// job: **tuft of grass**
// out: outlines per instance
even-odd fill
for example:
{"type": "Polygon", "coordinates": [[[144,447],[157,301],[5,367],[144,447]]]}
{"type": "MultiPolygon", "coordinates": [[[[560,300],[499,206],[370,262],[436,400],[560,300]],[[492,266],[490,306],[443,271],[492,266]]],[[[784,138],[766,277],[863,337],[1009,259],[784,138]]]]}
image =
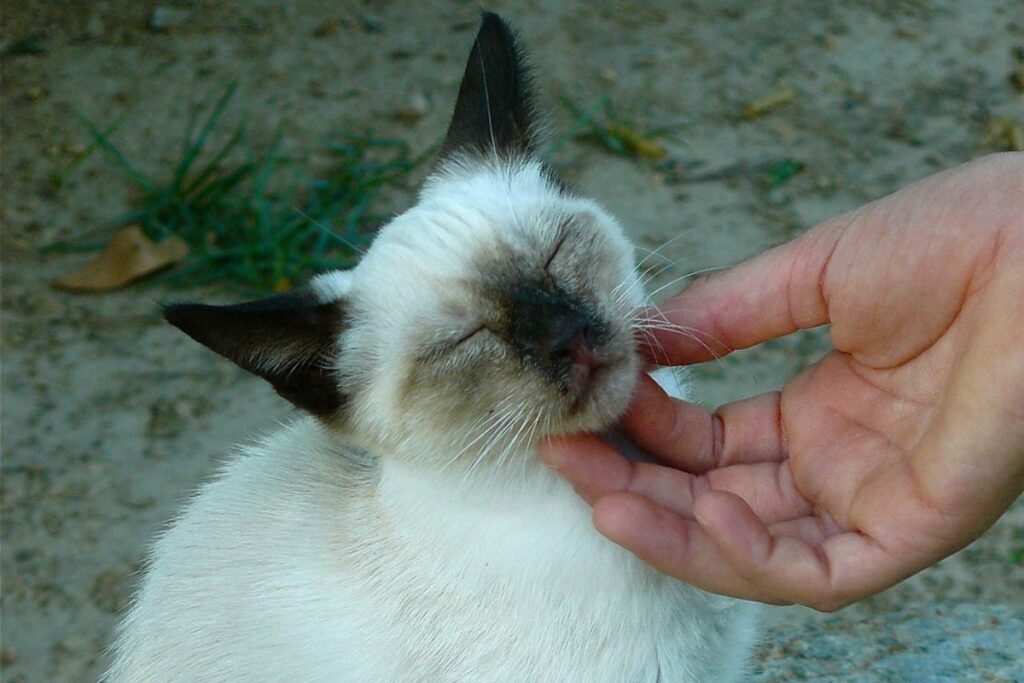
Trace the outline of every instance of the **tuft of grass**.
{"type": "Polygon", "coordinates": [[[137,224],[156,242],[174,234],[188,244],[192,253],[182,267],[162,278],[197,284],[224,282],[253,292],[284,291],[314,271],[352,265],[382,219],[371,210],[381,188],[399,185],[432,150],[413,158],[405,142],[349,133],[327,147],[333,162],[328,173],[313,177],[283,151],[279,132],[267,150],[258,154],[249,142],[244,125],[236,126],[217,148],[210,144],[237,89],[234,83],[210,106],[201,107],[189,120],[176,162],[165,180],[146,175],[111,142],[108,133],[83,116],[78,117],[90,133],[94,146],[133,186],[139,195],[133,209],[111,220],[113,226],[137,224]]]}
{"type": "Polygon", "coordinates": [[[1013,546],[1007,555],[1007,562],[1012,565],[1017,566],[1024,567],[1024,527],[1018,527],[1011,530],[1010,538],[1015,542],[1011,544],[1013,546]]]}
{"type": "Polygon", "coordinates": [[[782,186],[806,168],[806,164],[801,161],[789,158],[782,158],[763,163],[756,169],[757,181],[762,189],[769,190],[782,186]]]}
{"type": "MultiPolygon", "coordinates": [[[[565,140],[574,139],[592,142],[607,151],[618,156],[653,162],[663,161],[669,155],[661,140],[678,125],[646,129],[617,111],[610,97],[604,95],[585,109],[579,107],[568,98],[562,98],[562,102],[575,119],[565,140]]],[[[561,146],[562,142],[552,152],[561,146]]]]}
{"type": "Polygon", "coordinates": [[[35,56],[44,54],[47,51],[44,43],[44,36],[41,34],[33,34],[12,41],[5,45],[0,51],[0,55],[5,57],[22,56],[35,56]]]}

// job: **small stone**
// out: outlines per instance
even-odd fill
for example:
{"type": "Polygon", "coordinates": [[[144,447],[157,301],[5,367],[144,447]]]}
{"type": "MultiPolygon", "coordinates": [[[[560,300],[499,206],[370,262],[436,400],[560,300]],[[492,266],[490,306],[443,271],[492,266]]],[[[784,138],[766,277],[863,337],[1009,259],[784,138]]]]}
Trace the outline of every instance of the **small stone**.
{"type": "Polygon", "coordinates": [[[84,40],[97,40],[102,38],[106,32],[106,27],[102,17],[97,13],[93,13],[87,21],[84,32],[81,37],[84,40]]]}
{"type": "Polygon", "coordinates": [[[430,110],[430,104],[425,94],[421,91],[414,91],[411,95],[406,105],[400,108],[393,113],[393,118],[399,121],[407,122],[411,123],[417,121],[425,115],[430,110]]]}
{"type": "Polygon", "coordinates": [[[334,17],[329,17],[320,23],[311,33],[312,37],[321,38],[330,37],[335,35],[343,28],[344,24],[340,18],[334,17]]]}
{"type": "Polygon", "coordinates": [[[151,13],[147,24],[147,28],[154,32],[166,33],[175,28],[179,27],[192,19],[195,14],[190,10],[172,7],[157,7],[151,13]]]}
{"type": "Polygon", "coordinates": [[[912,607],[868,619],[853,619],[840,615],[797,627],[776,627],[767,633],[756,663],[747,679],[755,683],[784,680],[821,680],[844,681],[863,680],[856,672],[870,671],[876,680],[895,681],[938,680],[949,681],[966,680],[1013,681],[1024,680],[1024,662],[1018,654],[1024,633],[1024,619],[1016,606],[977,604],[935,604],[912,607]]]}
{"type": "Polygon", "coordinates": [[[363,29],[368,33],[377,33],[383,31],[383,23],[377,18],[367,14],[359,14],[358,18],[363,29]]]}
{"type": "Polygon", "coordinates": [[[307,84],[307,91],[313,98],[321,99],[325,97],[327,93],[323,83],[317,79],[311,79],[307,84]]]}
{"type": "Polygon", "coordinates": [[[825,35],[818,40],[823,48],[831,52],[837,51],[842,45],[845,39],[841,37],[830,35],[825,35]]]}
{"type": "Polygon", "coordinates": [[[388,53],[389,59],[396,61],[401,61],[410,59],[416,56],[416,53],[412,50],[404,48],[398,48],[388,53]]]}
{"type": "Polygon", "coordinates": [[[39,35],[31,35],[23,38],[14,40],[6,44],[0,52],[4,57],[25,56],[37,56],[46,53],[46,48],[43,42],[43,36],[39,35]]]}
{"type": "Polygon", "coordinates": [[[147,432],[150,436],[160,438],[173,437],[181,433],[187,427],[187,408],[179,401],[171,401],[164,399],[159,399],[150,406],[150,415],[147,427],[147,432]]]}
{"type": "Polygon", "coordinates": [[[1012,72],[1009,77],[1010,83],[1017,92],[1024,92],[1024,66],[1021,66],[1012,72]]]}
{"type": "Polygon", "coordinates": [[[126,577],[119,571],[111,569],[102,572],[96,575],[89,593],[90,598],[97,607],[111,613],[118,613],[127,602],[126,577]]]}

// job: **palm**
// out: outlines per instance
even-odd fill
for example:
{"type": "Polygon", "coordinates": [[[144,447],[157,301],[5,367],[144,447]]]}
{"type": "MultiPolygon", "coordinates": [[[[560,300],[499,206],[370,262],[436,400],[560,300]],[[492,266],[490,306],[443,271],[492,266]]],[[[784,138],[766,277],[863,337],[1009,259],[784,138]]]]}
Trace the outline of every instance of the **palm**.
{"type": "MultiPolygon", "coordinates": [[[[797,491],[817,510],[826,512],[842,530],[856,530],[890,552],[918,556],[922,561],[938,559],[937,537],[952,543],[980,532],[995,520],[996,515],[970,515],[984,499],[1013,500],[1014,478],[998,480],[1004,471],[997,467],[987,472],[957,452],[945,457],[938,451],[952,425],[970,431],[969,414],[957,416],[958,402],[984,401],[970,381],[979,374],[991,376],[1014,367],[1021,346],[1012,341],[1012,327],[1005,336],[991,333],[1011,321],[994,319],[987,312],[999,308],[1002,291],[999,279],[981,279],[943,316],[932,305],[931,328],[917,326],[912,336],[905,330],[885,329],[915,320],[911,310],[873,311],[863,317],[876,323],[873,330],[859,321],[841,320],[846,337],[836,342],[859,353],[834,352],[786,385],[781,396],[780,411],[788,445],[788,462],[797,491]],[[870,334],[878,332],[913,342],[877,350],[871,344],[870,334]],[[1000,335],[1006,343],[996,348],[976,348],[1000,335]]],[[[977,260],[985,251],[983,242],[972,251],[936,249],[928,262],[918,264],[921,270],[932,270],[959,259],[962,271],[951,274],[968,283],[977,270],[977,260]]],[[[926,282],[941,277],[936,271],[912,274],[926,282]]],[[[863,303],[876,294],[862,288],[853,290],[863,303]]],[[[865,303],[850,305],[848,310],[861,310],[865,303]]],[[[928,305],[917,292],[917,306],[928,305]]]]}
{"type": "MultiPolygon", "coordinates": [[[[788,512],[775,513],[784,519],[769,518],[765,521],[778,524],[776,533],[798,536],[818,546],[828,537],[856,529],[890,549],[911,550],[917,543],[906,535],[908,528],[900,521],[911,518],[924,522],[929,531],[936,526],[928,494],[917,486],[902,486],[916,477],[909,464],[923,437],[928,432],[935,410],[935,392],[925,399],[908,397],[896,371],[866,367],[844,354],[832,353],[811,369],[793,380],[782,392],[780,404],[783,430],[787,436],[788,456],[778,466],[788,468],[804,506],[790,504],[788,512]],[[810,527],[814,533],[800,533],[790,519],[800,519],[802,514],[821,515],[823,523],[810,527]]],[[[763,472],[751,469],[750,476],[764,476],[763,472]]],[[[913,533],[924,531],[918,525],[913,533]]]]}

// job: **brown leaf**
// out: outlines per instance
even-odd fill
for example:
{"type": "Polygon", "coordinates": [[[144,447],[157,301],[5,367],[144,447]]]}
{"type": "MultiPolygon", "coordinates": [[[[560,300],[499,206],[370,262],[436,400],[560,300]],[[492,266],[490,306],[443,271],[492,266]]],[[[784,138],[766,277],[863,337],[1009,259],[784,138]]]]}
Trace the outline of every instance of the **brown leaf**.
{"type": "Polygon", "coordinates": [[[53,281],[53,286],[59,289],[76,292],[101,292],[121,288],[135,280],[179,262],[188,255],[189,249],[186,243],[176,236],[169,236],[157,244],[149,239],[136,224],[117,231],[103,250],[77,271],[53,281]]]}
{"type": "Polygon", "coordinates": [[[982,146],[1002,151],[1024,151],[1024,126],[1009,117],[996,117],[989,122],[982,140],[982,146]]]}
{"type": "Polygon", "coordinates": [[[744,118],[749,119],[757,118],[767,114],[787,104],[794,99],[796,93],[791,87],[783,86],[768,92],[758,99],[750,102],[744,106],[742,114],[744,118]]]}

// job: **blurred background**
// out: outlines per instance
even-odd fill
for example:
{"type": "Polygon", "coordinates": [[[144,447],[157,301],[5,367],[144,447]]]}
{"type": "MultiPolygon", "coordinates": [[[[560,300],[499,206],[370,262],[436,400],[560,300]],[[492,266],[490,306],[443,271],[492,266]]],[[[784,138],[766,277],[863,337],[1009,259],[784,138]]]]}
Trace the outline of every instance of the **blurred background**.
{"type": "MultiPolygon", "coordinates": [[[[409,205],[445,127],[478,20],[476,2],[431,0],[382,2],[257,0],[47,2],[10,0],[3,5],[2,46],[2,515],[2,681],[84,681],[98,677],[118,614],[132,592],[148,541],[236,443],[269,431],[291,413],[267,386],[202,349],[161,321],[157,304],[172,300],[228,301],[291,288],[319,270],[351,264],[355,251],[387,217],[409,205]]],[[[658,250],[645,264],[668,296],[692,273],[730,264],[798,234],[820,220],[877,198],[931,173],[992,151],[1024,148],[1024,12],[1019,0],[961,3],[918,0],[762,3],[652,0],[643,3],[501,0],[487,3],[519,29],[537,72],[537,84],[553,127],[547,154],[561,173],[620,217],[641,249],[658,250]]],[[[798,609],[772,610],[773,634],[758,656],[760,661],[804,655],[786,634],[812,620],[834,629],[881,623],[909,606],[1024,605],[1024,508],[1021,501],[976,544],[895,589],[829,617],[798,609]]],[[[711,405],[773,388],[828,349],[827,333],[816,330],[694,369],[696,397],[711,405]]]]}

